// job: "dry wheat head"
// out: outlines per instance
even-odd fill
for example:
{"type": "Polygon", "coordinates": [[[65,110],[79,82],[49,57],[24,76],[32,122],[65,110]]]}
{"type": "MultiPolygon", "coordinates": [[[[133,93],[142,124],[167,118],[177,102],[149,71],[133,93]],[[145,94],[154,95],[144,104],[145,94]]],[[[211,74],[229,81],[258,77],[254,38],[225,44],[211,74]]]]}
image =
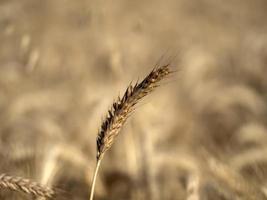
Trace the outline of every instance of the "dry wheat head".
{"type": "Polygon", "coordinates": [[[0,188],[6,188],[14,191],[18,191],[26,193],[32,195],[36,197],[43,197],[49,199],[53,199],[56,195],[55,189],[54,191],[53,189],[46,187],[42,186],[38,183],[25,178],[17,177],[10,176],[5,174],[1,174],[0,177],[0,188]]]}
{"type": "Polygon", "coordinates": [[[168,75],[172,72],[169,65],[170,64],[154,68],[144,79],[142,82],[138,83],[138,82],[134,85],[130,84],[126,90],[122,98],[118,97],[118,100],[114,102],[112,107],[110,109],[106,118],[103,122],[97,138],[97,160],[101,160],[105,152],[110,148],[123,125],[127,119],[134,109],[136,104],[144,97],[153,91],[157,87],[159,86],[159,82],[168,75]]]}

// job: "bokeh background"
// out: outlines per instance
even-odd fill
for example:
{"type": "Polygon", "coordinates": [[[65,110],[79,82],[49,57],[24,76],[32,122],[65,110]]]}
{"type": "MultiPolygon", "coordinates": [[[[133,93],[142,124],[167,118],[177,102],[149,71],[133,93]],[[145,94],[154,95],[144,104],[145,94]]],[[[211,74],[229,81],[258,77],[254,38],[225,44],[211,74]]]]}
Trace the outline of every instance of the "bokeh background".
{"type": "MultiPolygon", "coordinates": [[[[95,139],[102,120],[114,99],[124,91],[130,82],[144,77],[157,63],[171,62],[172,67],[178,71],[150,96],[143,101],[126,124],[111,150],[106,154],[100,170],[96,188],[95,200],[198,200],[267,199],[267,22],[267,2],[263,0],[168,0],[164,1],[158,0],[112,0],[0,0],[0,173],[29,178],[49,186],[57,186],[66,192],[67,199],[83,200],[88,199],[96,154],[95,139]]],[[[1,199],[30,199],[27,195],[1,190],[0,195],[1,199]]]]}

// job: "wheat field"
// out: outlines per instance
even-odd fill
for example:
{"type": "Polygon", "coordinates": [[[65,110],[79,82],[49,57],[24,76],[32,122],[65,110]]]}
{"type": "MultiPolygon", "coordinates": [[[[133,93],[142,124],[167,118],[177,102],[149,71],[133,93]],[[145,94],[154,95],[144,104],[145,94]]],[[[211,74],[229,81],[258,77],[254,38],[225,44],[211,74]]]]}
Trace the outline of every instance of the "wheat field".
{"type": "Polygon", "coordinates": [[[263,0],[235,0],[231,1],[215,0],[156,0],[152,1],[128,0],[86,0],[75,1],[67,0],[0,0],[0,196],[0,200],[57,199],[89,200],[90,190],[97,158],[96,140],[102,124],[112,103],[122,96],[129,84],[143,79],[156,65],[163,66],[169,63],[175,72],[160,83],[160,87],[138,104],[122,128],[112,147],[106,153],[98,173],[94,196],[96,200],[267,200],[267,25],[266,20],[267,2],[263,0]]]}

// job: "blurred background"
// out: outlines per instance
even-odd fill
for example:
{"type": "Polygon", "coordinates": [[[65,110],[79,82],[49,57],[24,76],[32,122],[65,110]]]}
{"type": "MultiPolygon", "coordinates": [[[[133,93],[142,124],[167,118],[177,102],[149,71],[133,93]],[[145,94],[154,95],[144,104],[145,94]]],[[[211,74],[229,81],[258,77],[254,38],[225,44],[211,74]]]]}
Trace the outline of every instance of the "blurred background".
{"type": "MultiPolygon", "coordinates": [[[[88,199],[91,181],[95,165],[96,149],[95,141],[97,133],[109,107],[119,94],[123,93],[129,83],[141,79],[152,69],[162,56],[161,63],[172,61],[171,65],[178,71],[151,95],[139,104],[136,111],[127,122],[112,148],[105,156],[98,176],[95,200],[202,200],[267,199],[267,25],[266,21],[267,2],[263,0],[235,0],[231,1],[217,0],[157,0],[151,1],[131,0],[81,0],[77,1],[65,0],[0,0],[0,155],[1,159],[0,172],[32,179],[45,185],[58,187],[67,193],[67,199],[83,200],[88,199]]],[[[1,199],[31,199],[26,195],[1,189],[0,194],[1,199]]]]}

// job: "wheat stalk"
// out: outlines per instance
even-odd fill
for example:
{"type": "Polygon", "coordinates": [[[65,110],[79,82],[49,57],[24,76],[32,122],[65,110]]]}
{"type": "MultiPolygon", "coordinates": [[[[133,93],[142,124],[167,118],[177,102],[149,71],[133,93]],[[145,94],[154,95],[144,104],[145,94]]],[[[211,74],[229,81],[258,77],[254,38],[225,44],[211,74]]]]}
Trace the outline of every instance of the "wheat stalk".
{"type": "Polygon", "coordinates": [[[15,191],[19,191],[32,195],[36,197],[43,197],[49,199],[53,199],[56,195],[55,189],[54,191],[53,189],[46,187],[42,186],[38,183],[25,178],[19,177],[10,176],[5,174],[1,174],[0,177],[0,188],[6,188],[15,191]]]}
{"type": "Polygon", "coordinates": [[[94,175],[92,182],[91,189],[90,200],[93,200],[96,179],[100,165],[102,159],[106,151],[111,147],[114,142],[115,137],[116,138],[127,119],[134,110],[137,103],[144,97],[153,91],[157,87],[159,86],[159,82],[168,75],[173,72],[170,69],[169,64],[163,66],[154,68],[145,78],[142,82],[138,83],[138,82],[134,85],[130,84],[126,90],[122,98],[118,97],[118,100],[114,102],[112,106],[109,110],[106,118],[103,122],[100,130],[97,137],[97,157],[96,155],[97,160],[94,175]]]}

